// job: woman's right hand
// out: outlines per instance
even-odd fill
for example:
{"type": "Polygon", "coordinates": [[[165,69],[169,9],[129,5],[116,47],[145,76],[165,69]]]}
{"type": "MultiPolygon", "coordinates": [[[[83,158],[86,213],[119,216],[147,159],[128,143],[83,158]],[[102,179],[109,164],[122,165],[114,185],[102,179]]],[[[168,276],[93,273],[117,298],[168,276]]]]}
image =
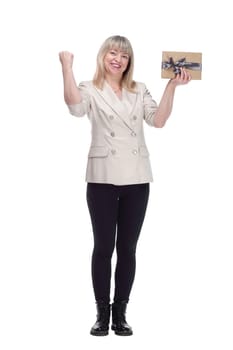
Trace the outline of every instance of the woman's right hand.
{"type": "Polygon", "coordinates": [[[63,68],[64,70],[64,68],[68,68],[72,69],[73,64],[73,60],[74,56],[73,54],[67,51],[61,51],[59,54],[59,58],[63,68]]]}

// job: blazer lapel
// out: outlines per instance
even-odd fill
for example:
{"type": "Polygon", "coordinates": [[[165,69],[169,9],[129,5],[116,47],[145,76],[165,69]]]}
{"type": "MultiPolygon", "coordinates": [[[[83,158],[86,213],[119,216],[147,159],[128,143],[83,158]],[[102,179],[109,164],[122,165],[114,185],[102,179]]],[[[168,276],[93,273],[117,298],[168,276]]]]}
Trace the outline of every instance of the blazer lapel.
{"type": "Polygon", "coordinates": [[[122,89],[122,99],[119,99],[119,98],[114,92],[107,82],[105,82],[104,85],[103,90],[101,90],[97,88],[95,88],[98,93],[103,99],[106,104],[113,110],[124,123],[125,125],[131,129],[132,129],[131,123],[130,121],[130,117],[134,110],[136,103],[138,94],[136,93],[131,93],[128,91],[124,89],[122,89]]]}

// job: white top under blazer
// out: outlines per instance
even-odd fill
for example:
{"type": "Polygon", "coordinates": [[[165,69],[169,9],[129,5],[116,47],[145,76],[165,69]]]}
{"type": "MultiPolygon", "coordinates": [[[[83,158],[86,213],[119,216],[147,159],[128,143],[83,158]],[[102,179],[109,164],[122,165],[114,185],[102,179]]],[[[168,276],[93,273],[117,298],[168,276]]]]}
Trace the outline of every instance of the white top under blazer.
{"type": "Polygon", "coordinates": [[[137,93],[132,93],[122,88],[122,99],[118,97],[106,81],[102,90],[95,87],[91,81],[80,83],[78,87],[82,97],[82,101],[78,104],[68,105],[69,110],[72,115],[80,117],[87,115],[91,123],[92,129],[92,137],[88,157],[86,173],[86,181],[93,183],[106,183],[116,185],[125,185],[145,183],[153,181],[152,173],[148,150],[145,141],[143,127],[144,119],[149,126],[154,126],[154,116],[158,106],[143,83],[137,83],[136,87],[137,93]]]}

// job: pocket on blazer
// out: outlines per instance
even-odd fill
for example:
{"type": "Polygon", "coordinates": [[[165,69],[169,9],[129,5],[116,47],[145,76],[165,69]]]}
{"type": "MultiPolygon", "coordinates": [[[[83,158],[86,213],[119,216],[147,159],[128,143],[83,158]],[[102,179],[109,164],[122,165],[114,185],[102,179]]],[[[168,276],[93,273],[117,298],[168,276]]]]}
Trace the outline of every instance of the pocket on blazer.
{"type": "Polygon", "coordinates": [[[88,154],[88,158],[103,158],[108,156],[109,151],[107,147],[103,146],[91,146],[88,154]]]}
{"type": "Polygon", "coordinates": [[[139,148],[139,152],[142,157],[149,157],[149,153],[147,147],[145,146],[140,146],[139,148]]]}

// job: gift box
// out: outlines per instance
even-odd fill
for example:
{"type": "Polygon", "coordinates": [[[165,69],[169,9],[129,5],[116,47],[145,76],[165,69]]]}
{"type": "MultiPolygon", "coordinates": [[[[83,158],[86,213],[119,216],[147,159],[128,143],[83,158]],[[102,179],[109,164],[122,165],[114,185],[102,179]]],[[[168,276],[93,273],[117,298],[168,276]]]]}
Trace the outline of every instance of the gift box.
{"type": "Polygon", "coordinates": [[[202,66],[202,53],[185,52],[167,51],[163,51],[162,54],[161,77],[166,79],[170,79],[175,77],[176,75],[180,73],[180,68],[185,68],[191,75],[192,79],[199,80],[201,80],[202,66]]]}

